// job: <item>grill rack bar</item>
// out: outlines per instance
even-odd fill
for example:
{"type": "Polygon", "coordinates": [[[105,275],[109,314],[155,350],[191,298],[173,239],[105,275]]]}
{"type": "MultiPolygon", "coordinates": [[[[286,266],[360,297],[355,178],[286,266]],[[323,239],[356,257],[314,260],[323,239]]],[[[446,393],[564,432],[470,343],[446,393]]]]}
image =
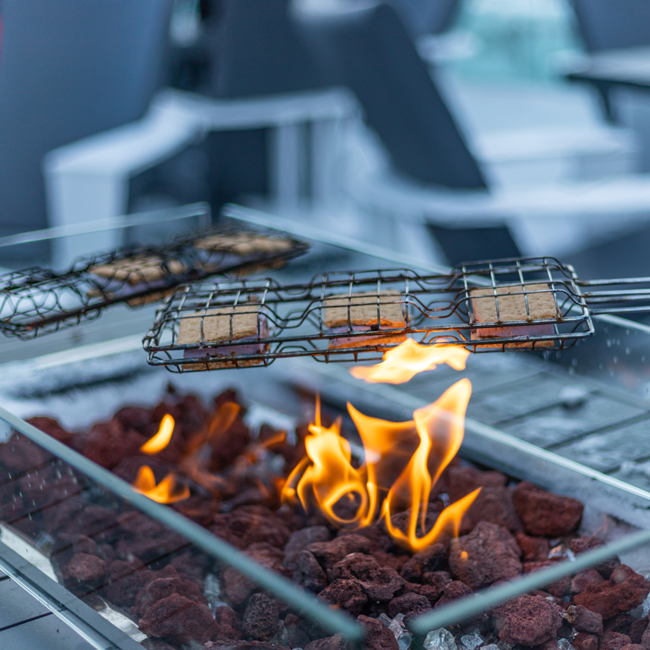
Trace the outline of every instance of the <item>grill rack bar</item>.
{"type": "Polygon", "coordinates": [[[309,247],[306,243],[272,230],[253,230],[230,226],[222,226],[174,238],[163,245],[153,246],[136,245],[77,261],[68,271],[57,273],[47,269],[34,267],[0,276],[0,330],[3,334],[23,339],[29,339],[98,318],[105,308],[118,304],[136,307],[159,300],[180,284],[198,281],[217,274],[241,274],[253,272],[259,268],[273,268],[285,265],[289,260],[306,252],[309,247]],[[263,237],[268,241],[284,241],[287,245],[273,250],[248,251],[236,237],[263,237]],[[200,239],[216,236],[232,242],[209,251],[194,247],[200,239]]]}
{"type": "Polygon", "coordinates": [[[149,364],[180,372],[269,365],[278,358],[309,356],[321,362],[380,360],[384,351],[411,336],[426,344],[443,343],[464,346],[475,352],[490,352],[511,349],[563,349],[594,333],[589,310],[574,270],[549,257],[461,264],[445,274],[420,274],[406,268],[318,274],[307,283],[283,285],[272,279],[211,283],[180,287],[164,302],[143,342],[149,364]],[[493,303],[496,316],[493,320],[477,318],[477,300],[493,303]],[[535,314],[535,306],[541,298],[551,299],[555,309],[552,316],[535,314]],[[345,310],[345,317],[328,323],[327,312],[335,298],[345,310]],[[508,301],[519,301],[519,310],[508,320],[508,301]],[[385,317],[390,310],[401,312],[401,323],[385,317]],[[254,325],[245,332],[240,325],[246,317],[254,325]]]}

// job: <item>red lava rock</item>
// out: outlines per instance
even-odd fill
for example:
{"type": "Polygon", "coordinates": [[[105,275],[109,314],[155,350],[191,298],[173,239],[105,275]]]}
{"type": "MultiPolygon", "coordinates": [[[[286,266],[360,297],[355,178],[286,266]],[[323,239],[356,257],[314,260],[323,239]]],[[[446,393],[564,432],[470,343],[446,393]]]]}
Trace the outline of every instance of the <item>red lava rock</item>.
{"type": "Polygon", "coordinates": [[[586,608],[580,605],[571,605],[566,609],[565,619],[579,632],[594,634],[600,637],[603,633],[603,621],[601,615],[586,608]]]}
{"type": "Polygon", "coordinates": [[[326,571],[330,569],[348,555],[352,553],[369,553],[371,550],[371,543],[366,537],[351,534],[339,537],[329,542],[317,542],[311,544],[305,548],[314,555],[321,565],[326,571]]]}
{"type": "Polygon", "coordinates": [[[214,639],[218,641],[234,640],[239,639],[241,635],[241,624],[235,612],[228,606],[223,605],[216,608],[214,617],[216,622],[219,627],[219,631],[214,639]]]}
{"type": "Polygon", "coordinates": [[[241,550],[256,542],[265,542],[277,548],[283,548],[289,539],[290,531],[284,522],[283,522],[266,507],[257,505],[247,505],[239,508],[229,513],[224,513],[215,515],[209,530],[241,550]]]}
{"type": "Polygon", "coordinates": [[[129,428],[135,430],[148,439],[156,433],[158,428],[158,422],[153,418],[151,410],[143,407],[135,406],[125,406],[118,410],[115,414],[114,418],[118,420],[124,428],[129,428]]]}
{"type": "Polygon", "coordinates": [[[496,524],[513,532],[522,531],[522,525],[514,505],[513,490],[505,487],[483,487],[471,506],[463,517],[461,525],[461,534],[465,534],[471,531],[481,520],[496,524]]]}
{"type": "Polygon", "coordinates": [[[473,590],[466,584],[460,581],[452,581],[444,588],[440,597],[435,604],[435,607],[440,607],[453,601],[458,600],[472,594],[473,590]]]}
{"type": "Polygon", "coordinates": [[[617,632],[628,635],[632,623],[635,619],[628,613],[622,613],[607,621],[607,623],[604,628],[605,634],[609,632],[617,632]]]}
{"type": "Polygon", "coordinates": [[[93,425],[88,434],[82,451],[83,455],[105,468],[111,469],[117,465],[125,456],[136,455],[142,445],[146,442],[146,438],[133,429],[125,429],[120,421],[114,418],[107,422],[103,422],[93,425]]]}
{"type": "Polygon", "coordinates": [[[433,572],[446,566],[447,552],[445,546],[439,543],[436,543],[414,554],[402,567],[400,574],[405,580],[412,582],[420,582],[423,573],[428,572],[433,572]]]}
{"type": "Polygon", "coordinates": [[[203,595],[201,590],[194,582],[182,577],[178,576],[176,577],[163,577],[157,578],[148,583],[144,589],[137,595],[134,613],[140,617],[144,616],[148,609],[155,603],[174,594],[178,594],[188,599],[200,604],[208,605],[207,599],[203,595]]]}
{"type": "Polygon", "coordinates": [[[286,617],[284,621],[285,628],[288,636],[287,645],[290,648],[305,648],[310,642],[312,637],[309,631],[309,626],[296,615],[290,612],[286,617]]]}
{"type": "Polygon", "coordinates": [[[575,499],[554,494],[541,489],[523,480],[514,490],[514,504],[517,512],[527,534],[534,536],[559,537],[566,535],[574,531],[580,523],[583,510],[583,504],[575,499]]]}
{"type": "Polygon", "coordinates": [[[496,488],[505,487],[507,483],[507,477],[502,473],[495,471],[481,471],[470,466],[450,466],[447,471],[448,481],[448,493],[451,501],[454,502],[470,493],[479,487],[486,488],[496,488]]]}
{"type": "Polygon", "coordinates": [[[42,465],[52,458],[51,454],[42,449],[28,438],[18,433],[14,433],[8,442],[0,444],[0,459],[7,473],[13,474],[25,471],[42,465]]]}
{"type": "Polygon", "coordinates": [[[73,434],[64,429],[57,420],[49,417],[36,416],[25,421],[59,441],[67,445],[71,443],[73,436],[73,434]]]}
{"type": "Polygon", "coordinates": [[[392,619],[400,613],[404,614],[406,620],[424,613],[431,610],[431,605],[428,599],[424,596],[419,595],[415,593],[407,593],[391,600],[388,605],[388,614],[392,619]]]}
{"type": "Polygon", "coordinates": [[[641,644],[643,635],[648,627],[648,617],[643,618],[634,620],[631,625],[628,634],[633,644],[641,644]]]}
{"type": "Polygon", "coordinates": [[[583,633],[580,633],[573,639],[572,644],[575,650],[598,650],[599,643],[598,639],[595,635],[583,633]]]}
{"type": "Polygon", "coordinates": [[[340,634],[336,634],[336,635],[312,641],[305,646],[304,650],[349,650],[350,646],[349,642],[340,634]]]}
{"type": "Polygon", "coordinates": [[[580,593],[590,587],[596,586],[605,581],[602,575],[594,569],[589,569],[589,570],[578,573],[571,580],[571,591],[575,594],[580,593]]]}
{"type": "Polygon", "coordinates": [[[404,584],[404,579],[394,570],[388,567],[380,567],[374,558],[358,553],[352,553],[336,564],[328,573],[328,578],[332,581],[338,579],[350,579],[358,581],[370,600],[387,601],[392,599],[394,595],[404,584]]]}
{"type": "Polygon", "coordinates": [[[219,633],[219,628],[208,607],[197,603],[178,594],[174,594],[157,602],[149,608],[144,617],[139,620],[138,625],[141,631],[150,636],[169,639],[170,641],[185,645],[192,643],[204,643],[219,633]]]}
{"type": "Polygon", "coordinates": [[[650,582],[625,565],[621,565],[613,571],[610,579],[600,584],[586,589],[574,597],[574,602],[600,614],[604,620],[610,619],[618,614],[632,610],[643,602],[650,591],[650,582]]]}
{"type": "Polygon", "coordinates": [[[152,572],[147,569],[145,570],[139,561],[132,562],[128,562],[120,560],[115,560],[108,566],[107,575],[109,583],[105,589],[108,598],[114,603],[125,608],[129,608],[133,606],[138,595],[144,587],[149,577],[152,572]]]}
{"type": "Polygon", "coordinates": [[[364,591],[359,581],[347,579],[337,579],[319,593],[318,597],[323,600],[333,605],[336,605],[355,616],[360,614],[364,606],[368,601],[368,597],[364,591]]]}
{"type": "Polygon", "coordinates": [[[480,522],[469,535],[463,536],[452,542],[449,558],[451,574],[475,590],[491,584],[499,580],[507,580],[521,574],[522,566],[519,557],[519,548],[513,536],[505,529],[487,522],[480,522]]]}
{"type": "Polygon", "coordinates": [[[411,559],[408,555],[396,555],[383,551],[374,551],[371,555],[375,558],[380,565],[390,567],[399,573],[407,562],[411,559]]]}
{"type": "Polygon", "coordinates": [[[83,553],[93,555],[98,555],[98,548],[96,542],[85,535],[61,533],[56,538],[51,551],[51,557],[61,565],[66,564],[76,553],[83,553]]]}
{"type": "Polygon", "coordinates": [[[292,532],[284,548],[285,555],[284,564],[290,568],[294,568],[298,553],[310,544],[317,542],[328,542],[331,538],[331,534],[329,530],[326,526],[312,526],[296,531],[292,532]]]}
{"type": "Polygon", "coordinates": [[[212,452],[211,460],[214,471],[229,467],[235,460],[246,448],[250,442],[251,438],[249,429],[243,420],[240,412],[231,425],[226,431],[222,431],[211,440],[212,452]]]}
{"type": "Polygon", "coordinates": [[[371,544],[370,550],[367,552],[374,553],[379,551],[384,552],[392,551],[394,547],[394,543],[392,539],[385,530],[376,525],[372,525],[367,527],[355,530],[353,529],[349,530],[343,529],[338,531],[337,537],[343,537],[353,535],[365,537],[371,544]]]}
{"type": "Polygon", "coordinates": [[[362,615],[356,619],[365,627],[366,635],[364,645],[367,650],[399,650],[399,646],[393,633],[378,620],[362,615]]]}
{"type": "Polygon", "coordinates": [[[620,650],[644,650],[644,646],[637,644],[631,643],[621,647],[620,650]]]}
{"type": "Polygon", "coordinates": [[[623,647],[631,643],[630,636],[616,632],[609,632],[604,635],[600,643],[600,650],[619,650],[623,647]]]}
{"type": "Polygon", "coordinates": [[[507,643],[529,646],[539,645],[554,638],[562,623],[561,611],[558,606],[539,596],[522,595],[497,608],[494,612],[494,620],[501,640],[507,643]]]}
{"type": "Polygon", "coordinates": [[[451,575],[446,571],[438,571],[434,572],[427,572],[422,575],[422,582],[426,585],[434,586],[442,591],[452,580],[451,575]]]}
{"type": "Polygon", "coordinates": [[[324,570],[310,551],[303,550],[298,554],[293,575],[294,580],[306,589],[317,593],[324,589],[327,584],[327,577],[324,570]]]}
{"type": "MultiPolygon", "coordinates": [[[[569,593],[571,585],[571,578],[567,576],[544,587],[545,590],[553,596],[560,599],[569,593]]],[[[555,565],[557,563],[550,561],[544,561],[540,562],[532,562],[524,563],[522,568],[524,574],[533,572],[547,568],[555,565]]]]}
{"type": "Polygon", "coordinates": [[[64,569],[64,577],[69,580],[75,580],[81,582],[89,582],[94,583],[100,581],[104,576],[106,569],[106,563],[96,556],[85,553],[78,553],[73,556],[64,569]]]}
{"type": "Polygon", "coordinates": [[[517,533],[515,537],[521,551],[523,561],[542,561],[547,560],[550,549],[549,543],[547,539],[539,537],[531,537],[523,533],[517,533]]]}
{"type": "Polygon", "coordinates": [[[415,583],[406,582],[400,591],[400,592],[407,593],[413,593],[427,598],[432,607],[439,600],[444,590],[444,587],[437,587],[430,585],[426,585],[415,583]]]}
{"type": "MultiPolygon", "coordinates": [[[[605,541],[596,537],[585,537],[581,538],[575,538],[571,540],[570,545],[571,550],[577,555],[585,552],[605,545],[605,541]]],[[[614,569],[621,564],[619,559],[615,557],[608,560],[594,567],[605,579],[609,579],[614,569]]]]}
{"type": "MultiPolygon", "coordinates": [[[[244,604],[247,599],[257,588],[253,582],[238,571],[227,566],[223,568],[221,575],[222,585],[221,583],[222,592],[229,603],[236,608],[244,604]]],[[[244,553],[265,567],[282,574],[285,570],[282,564],[283,552],[267,544],[262,543],[249,546],[244,553]]]]}
{"type": "Polygon", "coordinates": [[[157,456],[146,456],[143,454],[139,454],[121,459],[119,463],[112,469],[113,473],[129,483],[133,483],[141,467],[146,464],[153,472],[157,483],[161,480],[174,469],[174,465],[162,460],[157,456]]]}
{"type": "Polygon", "coordinates": [[[642,635],[641,642],[641,643],[646,649],[650,648],[650,624],[646,629],[642,635]]]}
{"type": "Polygon", "coordinates": [[[246,607],[242,621],[242,626],[245,633],[253,639],[262,641],[270,639],[278,631],[279,627],[280,608],[278,601],[263,593],[256,593],[251,596],[246,607]]]}

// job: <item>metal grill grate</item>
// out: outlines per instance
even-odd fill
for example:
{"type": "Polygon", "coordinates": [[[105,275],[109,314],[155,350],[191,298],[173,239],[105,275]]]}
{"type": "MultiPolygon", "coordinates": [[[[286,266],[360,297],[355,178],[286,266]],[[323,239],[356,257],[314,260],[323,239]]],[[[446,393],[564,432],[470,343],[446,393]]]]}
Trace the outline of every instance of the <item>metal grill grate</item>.
{"type": "Polygon", "coordinates": [[[135,246],[78,261],[68,271],[59,274],[40,268],[33,268],[0,276],[0,328],[5,335],[26,339],[98,318],[103,310],[111,305],[123,303],[135,307],[162,299],[179,284],[201,280],[215,274],[252,272],[260,268],[274,268],[307,251],[308,245],[287,236],[266,232],[255,232],[232,228],[219,228],[174,239],[164,246],[135,246]]]}
{"type": "Polygon", "coordinates": [[[154,325],[143,341],[150,365],[163,365],[177,372],[268,365],[278,358],[310,356],[321,362],[380,360],[385,350],[405,340],[409,334],[425,345],[442,342],[470,347],[474,352],[514,349],[563,349],[594,332],[587,306],[572,269],[550,258],[537,259],[468,264],[455,267],[449,274],[421,275],[407,269],[319,274],[305,284],[282,285],[271,279],[234,282],[206,283],[178,288],[159,310],[154,325]]]}

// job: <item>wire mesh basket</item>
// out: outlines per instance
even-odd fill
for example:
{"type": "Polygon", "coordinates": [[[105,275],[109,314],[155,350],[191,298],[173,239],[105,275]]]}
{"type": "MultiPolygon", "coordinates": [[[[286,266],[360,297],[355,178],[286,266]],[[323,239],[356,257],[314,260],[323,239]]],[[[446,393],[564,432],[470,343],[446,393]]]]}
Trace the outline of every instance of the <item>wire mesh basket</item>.
{"type": "Polygon", "coordinates": [[[305,284],[282,285],[273,279],[198,284],[180,287],[165,301],[143,343],[150,365],[162,365],[175,372],[210,370],[237,367],[266,366],[281,357],[310,356],[321,362],[379,360],[385,351],[411,336],[423,344],[444,343],[465,346],[476,352],[512,349],[563,349],[594,332],[592,322],[573,269],[549,257],[536,259],[465,264],[454,268],[449,274],[423,275],[407,269],[398,269],[318,274],[305,284]]]}
{"type": "Polygon", "coordinates": [[[197,281],[216,274],[247,274],[263,268],[279,267],[308,250],[308,244],[276,232],[255,232],[233,227],[221,227],[175,238],[162,245],[148,246],[137,245],[79,260],[67,271],[60,273],[36,267],[0,276],[0,328],[5,335],[26,339],[98,318],[106,307],[122,303],[135,307],[161,300],[180,284],[197,281]]]}

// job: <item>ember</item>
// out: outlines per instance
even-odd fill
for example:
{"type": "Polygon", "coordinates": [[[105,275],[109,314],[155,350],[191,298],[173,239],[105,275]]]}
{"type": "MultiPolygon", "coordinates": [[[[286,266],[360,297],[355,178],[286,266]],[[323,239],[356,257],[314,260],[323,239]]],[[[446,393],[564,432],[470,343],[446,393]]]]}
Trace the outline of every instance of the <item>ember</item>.
{"type": "MultiPolygon", "coordinates": [[[[208,409],[196,397],[172,392],[155,408],[128,407],[119,411],[111,421],[94,425],[89,432],[67,433],[53,420],[41,417],[33,422],[65,444],[95,454],[103,444],[99,434],[113,432],[129,444],[112,445],[104,464],[150,497],[162,501],[246,553],[257,562],[317,594],[325,602],[350,613],[366,628],[368,650],[408,648],[412,638],[404,625],[414,617],[496,583],[560,561],[569,551],[578,554],[604,543],[598,538],[577,536],[583,507],[576,500],[548,493],[525,482],[514,486],[505,475],[460,464],[456,455],[463,438],[463,417],[471,390],[468,380],[455,383],[433,404],[414,413],[412,421],[395,423],[367,417],[349,405],[349,411],[362,439],[365,457],[357,460],[340,424],[318,410],[313,422],[287,432],[265,425],[251,432],[245,421],[246,410],[233,390],[220,394],[208,409]],[[157,452],[147,453],[141,448],[157,438],[167,439],[157,452]]],[[[150,638],[148,647],[179,650],[187,646],[209,650],[237,648],[318,650],[349,647],[340,636],[330,637],[235,570],[212,560],[171,530],[109,497],[98,497],[90,483],[17,433],[0,448],[0,517],[34,544],[47,540],[51,560],[65,587],[91,604],[100,596],[137,623],[150,638]]],[[[648,619],[628,616],[650,593],[650,583],[627,566],[610,561],[502,606],[450,630],[432,630],[425,647],[502,650],[513,644],[557,645],[595,650],[648,641],[648,619]]]]}

